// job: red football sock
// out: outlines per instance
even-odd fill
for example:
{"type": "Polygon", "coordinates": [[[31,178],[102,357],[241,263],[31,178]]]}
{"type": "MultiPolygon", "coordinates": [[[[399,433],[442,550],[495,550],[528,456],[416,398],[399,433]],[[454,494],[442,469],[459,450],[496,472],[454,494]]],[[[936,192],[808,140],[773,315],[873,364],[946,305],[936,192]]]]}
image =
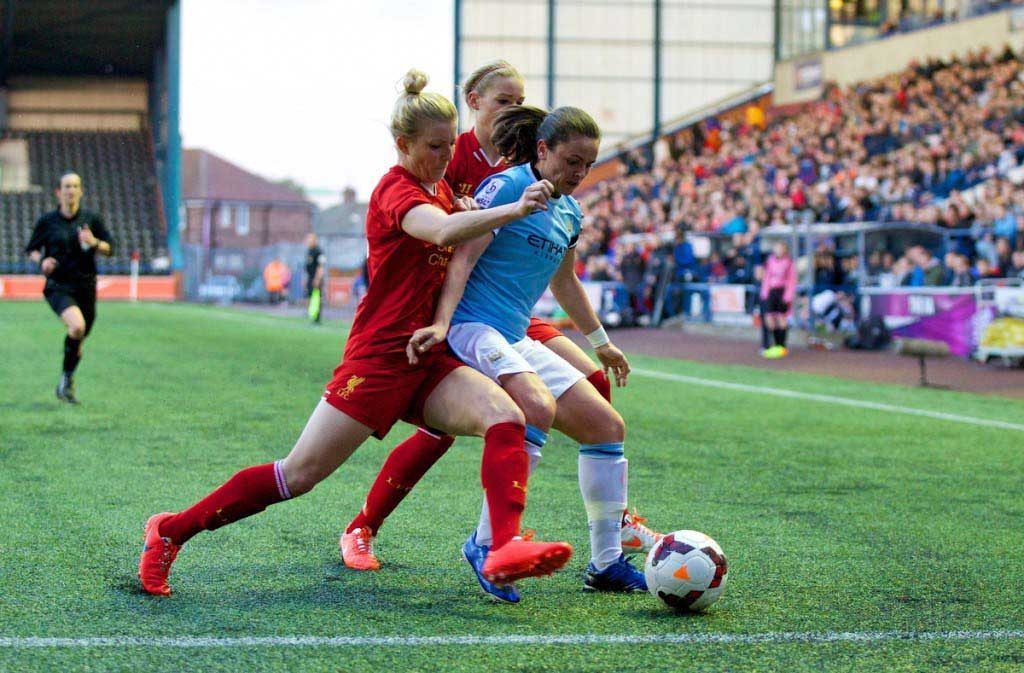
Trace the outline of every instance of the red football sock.
{"type": "Polygon", "coordinates": [[[369,528],[375,535],[386,519],[425,474],[448,449],[455,439],[451,436],[436,436],[421,428],[391,451],[376,478],[360,511],[345,530],[347,534],[358,528],[369,528]]]}
{"type": "Polygon", "coordinates": [[[161,536],[168,537],[176,544],[181,545],[202,530],[213,530],[262,511],[268,506],[290,497],[279,462],[249,467],[238,472],[222,485],[189,508],[161,522],[159,532],[161,536]]]}
{"type": "Polygon", "coordinates": [[[529,460],[524,448],[525,426],[509,422],[492,425],[485,434],[481,474],[491,520],[493,542],[492,549],[498,549],[519,533],[521,518],[526,502],[529,460]]]}
{"type": "Polygon", "coordinates": [[[597,370],[586,378],[608,402],[611,403],[611,384],[603,370],[597,370]]]}

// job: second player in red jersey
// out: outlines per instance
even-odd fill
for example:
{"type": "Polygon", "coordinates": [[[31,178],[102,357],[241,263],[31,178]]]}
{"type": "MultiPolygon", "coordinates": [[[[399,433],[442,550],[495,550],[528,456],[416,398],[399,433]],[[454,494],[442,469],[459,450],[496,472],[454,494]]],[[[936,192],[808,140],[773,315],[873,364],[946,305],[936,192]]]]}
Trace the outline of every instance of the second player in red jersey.
{"type": "Polygon", "coordinates": [[[445,176],[445,180],[458,196],[473,197],[477,188],[481,182],[491,175],[504,170],[509,167],[502,157],[491,158],[482,147],[477,136],[477,129],[475,128],[458,135],[453,157],[445,176]]]}
{"type": "MultiPolygon", "coordinates": [[[[512,105],[522,104],[524,100],[523,78],[513,66],[505,61],[495,61],[479,68],[468,77],[463,87],[466,105],[475,112],[475,124],[473,128],[459,135],[453,157],[444,177],[457,196],[472,196],[484,179],[507,168],[508,164],[494,145],[492,131],[495,118],[500,111],[512,105]]],[[[606,399],[610,399],[611,386],[603,370],[570,339],[547,321],[536,317],[531,319],[526,336],[542,343],[583,373],[606,399]]]]}

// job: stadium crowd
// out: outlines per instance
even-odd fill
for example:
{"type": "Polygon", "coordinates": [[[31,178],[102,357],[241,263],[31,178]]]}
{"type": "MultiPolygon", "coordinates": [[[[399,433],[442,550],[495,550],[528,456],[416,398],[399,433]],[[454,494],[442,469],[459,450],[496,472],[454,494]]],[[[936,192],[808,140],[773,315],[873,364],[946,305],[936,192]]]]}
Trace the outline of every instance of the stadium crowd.
{"type": "Polygon", "coordinates": [[[1024,56],[1007,48],[999,54],[983,50],[949,61],[913,62],[900,72],[845,88],[828,85],[821,99],[791,114],[768,119],[753,105],[739,121],[713,118],[629,153],[620,176],[602,182],[580,199],[590,220],[579,243],[579,273],[589,280],[621,280],[642,310],[650,307],[660,270],[671,264],[675,281],[754,283],[762,261],[762,232],[774,226],[810,222],[843,223],[865,222],[922,223],[957,233],[949,249],[909,245],[901,249],[871,249],[864,265],[828,237],[817,241],[813,256],[815,284],[969,285],[981,278],[1024,277],[1024,194],[1018,186],[1024,179],[1024,56]],[[709,236],[714,242],[707,257],[697,259],[688,235],[709,236]]]}

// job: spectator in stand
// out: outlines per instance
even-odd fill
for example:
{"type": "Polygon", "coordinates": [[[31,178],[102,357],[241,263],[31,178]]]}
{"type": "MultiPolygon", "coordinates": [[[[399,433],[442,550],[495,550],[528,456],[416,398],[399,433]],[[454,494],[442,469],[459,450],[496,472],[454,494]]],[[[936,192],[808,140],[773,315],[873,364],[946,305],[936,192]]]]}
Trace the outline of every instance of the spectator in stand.
{"type": "Polygon", "coordinates": [[[908,281],[912,265],[906,255],[904,255],[894,261],[891,271],[888,273],[883,273],[878,280],[881,287],[897,287],[904,286],[908,281]]]}
{"type": "Polygon", "coordinates": [[[1011,263],[1009,271],[1005,275],[1009,278],[1014,278],[1024,280],[1024,249],[1014,251],[1011,256],[1011,263]]]}
{"type": "Polygon", "coordinates": [[[690,282],[696,274],[697,261],[694,253],[692,245],[687,239],[687,235],[685,231],[678,231],[676,238],[676,243],[673,249],[673,256],[675,264],[674,282],[690,282]]]}
{"type": "Polygon", "coordinates": [[[585,274],[586,280],[595,282],[612,281],[616,279],[612,272],[606,257],[602,256],[593,256],[587,261],[585,274]]]}
{"type": "Polygon", "coordinates": [[[918,222],[961,229],[976,225],[982,231],[998,221],[1003,232],[1019,221],[1010,241],[1011,251],[1024,242],[1024,194],[1005,177],[1020,167],[1024,147],[1024,70],[1017,54],[1007,50],[997,56],[983,50],[946,62],[934,60],[911,63],[904,71],[844,88],[830,87],[824,97],[794,115],[777,117],[764,126],[726,119],[709,119],[676,135],[652,166],[646,153],[637,150],[627,173],[606,182],[582,199],[586,211],[601,215],[594,223],[606,230],[594,236],[611,243],[621,233],[660,233],[666,224],[699,233],[738,229],[740,216],[751,232],[761,224],[790,224],[808,221],[852,222],[877,218],[894,221],[918,222]]]}
{"type": "Polygon", "coordinates": [[[765,303],[765,323],[772,333],[775,345],[761,352],[764,357],[770,359],[785,357],[788,353],[786,342],[788,327],[788,319],[796,292],[797,275],[795,264],[789,254],[788,244],[780,240],[773,245],[772,252],[765,265],[760,294],[761,301],[765,303]]]}
{"type": "Polygon", "coordinates": [[[746,256],[736,254],[732,257],[728,266],[727,282],[733,284],[750,284],[754,282],[754,274],[752,268],[748,265],[746,256]]]}
{"type": "Polygon", "coordinates": [[[998,257],[993,233],[990,231],[984,231],[975,243],[975,250],[977,258],[981,258],[985,260],[990,267],[998,265],[998,257]]]}
{"type": "Polygon", "coordinates": [[[970,270],[969,260],[962,254],[950,253],[950,261],[949,274],[946,281],[947,285],[955,287],[971,287],[974,283],[974,279],[970,270]]]}
{"type": "Polygon", "coordinates": [[[996,239],[995,244],[996,263],[997,271],[1002,275],[1010,268],[1012,251],[1010,244],[1008,239],[1000,237],[996,239]]]}
{"type": "Polygon", "coordinates": [[[726,280],[728,273],[726,267],[721,259],[721,255],[716,251],[712,251],[707,261],[703,266],[703,274],[709,283],[717,283],[726,280]]]}
{"type": "Polygon", "coordinates": [[[619,263],[619,272],[624,286],[629,294],[631,306],[635,317],[647,313],[644,303],[645,271],[646,264],[640,246],[636,244],[628,246],[619,263]]]}
{"type": "Polygon", "coordinates": [[[945,275],[945,271],[940,263],[929,250],[922,246],[913,246],[908,252],[908,257],[914,266],[910,275],[909,285],[913,287],[930,286],[937,286],[942,285],[945,275]]]}
{"type": "Polygon", "coordinates": [[[759,225],[756,230],[749,231],[745,233],[734,235],[732,240],[733,248],[725,255],[732,260],[733,253],[737,256],[741,256],[746,258],[747,266],[751,268],[758,266],[762,263],[762,255],[760,246],[759,225]]]}
{"type": "Polygon", "coordinates": [[[944,270],[942,285],[951,285],[958,262],[959,253],[953,249],[946,252],[943,258],[942,263],[944,270]]]}
{"type": "Polygon", "coordinates": [[[883,271],[882,262],[883,251],[876,249],[871,252],[868,256],[867,263],[867,273],[871,276],[876,276],[883,271]]]}
{"type": "MultiPolygon", "coordinates": [[[[645,276],[644,301],[648,311],[653,312],[657,304],[658,298],[662,296],[665,291],[667,284],[671,283],[671,276],[667,273],[671,270],[674,246],[671,242],[664,242],[651,251],[646,261],[645,276]]],[[[639,322],[644,325],[649,324],[649,316],[642,316],[639,322]]],[[[662,307],[662,315],[667,317],[671,313],[666,313],[666,307],[662,307]]]]}
{"type": "Polygon", "coordinates": [[[766,117],[763,109],[756,105],[748,105],[744,112],[747,125],[753,128],[764,129],[766,124],[766,117]]]}
{"type": "Polygon", "coordinates": [[[972,274],[975,280],[985,280],[999,277],[999,275],[987,259],[979,257],[975,260],[975,264],[972,270],[972,274]]]}
{"type": "Polygon", "coordinates": [[[815,251],[814,256],[814,284],[816,288],[830,288],[837,284],[837,269],[835,256],[833,251],[827,244],[821,243],[815,251]]]}
{"type": "Polygon", "coordinates": [[[844,254],[840,259],[839,270],[841,274],[841,281],[839,284],[846,288],[846,292],[855,291],[856,287],[860,285],[862,281],[862,273],[858,257],[854,254],[844,254]]]}
{"type": "Polygon", "coordinates": [[[1003,205],[996,206],[996,217],[992,224],[992,230],[995,236],[1009,240],[1015,239],[1017,226],[1017,216],[1009,209],[1003,205]]]}

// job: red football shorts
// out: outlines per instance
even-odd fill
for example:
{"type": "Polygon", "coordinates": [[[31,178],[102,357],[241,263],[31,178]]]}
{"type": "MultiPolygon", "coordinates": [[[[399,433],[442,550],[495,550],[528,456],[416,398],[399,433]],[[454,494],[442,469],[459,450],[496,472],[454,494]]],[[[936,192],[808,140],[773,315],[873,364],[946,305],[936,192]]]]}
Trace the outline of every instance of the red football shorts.
{"type": "Polygon", "coordinates": [[[529,325],[526,334],[530,338],[542,343],[556,337],[565,336],[562,332],[547,322],[538,318],[531,317],[529,325]]]}
{"type": "Polygon", "coordinates": [[[326,388],[323,397],[332,406],[372,429],[377,439],[383,439],[395,422],[401,419],[411,424],[426,427],[422,417],[426,400],[440,382],[454,370],[465,365],[446,350],[439,349],[421,356],[417,365],[410,365],[404,353],[342,361],[334,371],[334,376],[326,388]]]}

